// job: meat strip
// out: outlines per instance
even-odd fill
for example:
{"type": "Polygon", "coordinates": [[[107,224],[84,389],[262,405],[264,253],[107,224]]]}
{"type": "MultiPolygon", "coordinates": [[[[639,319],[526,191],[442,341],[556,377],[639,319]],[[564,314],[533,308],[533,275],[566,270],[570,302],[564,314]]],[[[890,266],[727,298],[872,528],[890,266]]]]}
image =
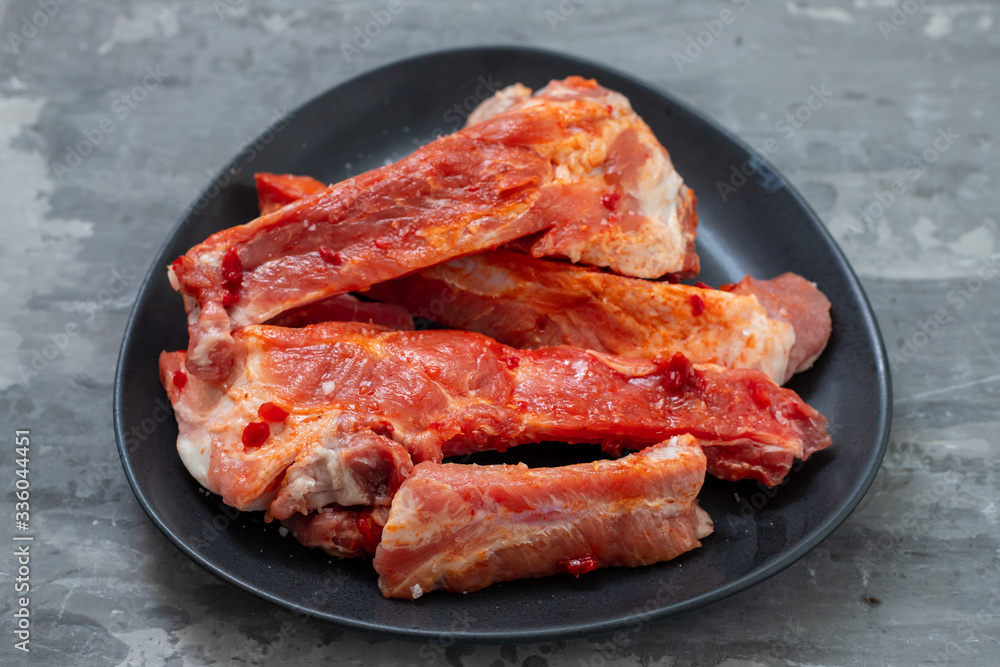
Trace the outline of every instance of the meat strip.
{"type": "Polygon", "coordinates": [[[760,370],[781,384],[792,374],[787,363],[798,333],[789,322],[771,317],[752,294],[629,278],[564,263],[536,259],[523,254],[499,250],[450,261],[409,276],[374,286],[365,296],[405,306],[414,316],[426,318],[447,326],[482,333],[510,346],[534,349],[545,346],[570,345],[613,354],[649,358],[668,357],[679,351],[694,362],[760,370]]]}
{"type": "Polygon", "coordinates": [[[391,498],[394,484],[406,477],[409,464],[534,442],[594,443],[615,454],[690,433],[709,447],[710,472],[726,479],[755,479],[770,485],[780,483],[796,458],[804,459],[830,444],[826,419],[790,390],[779,387],[761,372],[690,363],[683,355],[652,361],[614,356],[563,346],[519,351],[472,332],[443,330],[404,332],[358,323],[336,322],[296,329],[266,326],[250,326],[236,334],[239,355],[232,379],[221,387],[185,374],[182,352],[161,355],[161,379],[174,406],[180,430],[178,448],[186,466],[204,486],[238,509],[267,509],[278,519],[331,504],[370,506],[391,498]],[[280,422],[258,427],[265,402],[287,413],[280,422]]]}
{"type": "MultiPolygon", "coordinates": [[[[190,338],[186,362],[189,372],[206,381],[224,381],[233,369],[233,330],[270,320],[286,310],[402,276],[439,263],[549,230],[529,248],[534,256],[558,256],[643,277],[696,272],[694,198],[672,166],[664,149],[622,96],[575,76],[561,82],[554,82],[528,100],[457,133],[437,139],[399,162],[367,172],[278,208],[249,223],[218,232],[176,260],[169,268],[170,283],[184,296],[190,338]]],[[[263,202],[267,210],[282,203],[273,190],[280,177],[264,183],[263,202]]]]}
{"type": "Polygon", "coordinates": [[[700,540],[712,533],[712,521],[695,501],[705,476],[706,459],[691,436],[682,436],[619,459],[550,468],[530,469],[523,465],[472,465],[419,463],[396,494],[373,562],[385,597],[415,599],[435,589],[464,593],[479,590],[495,582],[565,573],[578,575],[602,567],[647,565],[672,559],[700,545],[700,540]]]}
{"type": "Polygon", "coordinates": [[[785,273],[771,280],[761,281],[748,276],[734,286],[723,286],[734,294],[753,295],[762,303],[769,317],[791,324],[795,330],[795,343],[789,353],[788,375],[804,371],[811,367],[825,348],[831,335],[832,325],[830,313],[831,303],[815,284],[794,273],[785,273]]]}
{"type": "MultiPolygon", "coordinates": [[[[561,262],[539,260],[521,253],[499,250],[453,260],[395,280],[375,285],[364,294],[376,300],[405,306],[412,314],[447,326],[480,332],[510,346],[530,348],[566,344],[604,352],[650,358],[680,351],[695,362],[715,363],[731,368],[751,368],[764,371],[780,384],[812,366],[831,335],[830,303],[814,284],[790,272],[768,281],[749,278],[721,290],[639,280],[561,262]]],[[[319,182],[307,176],[278,176],[258,174],[258,179],[268,181],[281,199],[290,201],[319,182]]]]}

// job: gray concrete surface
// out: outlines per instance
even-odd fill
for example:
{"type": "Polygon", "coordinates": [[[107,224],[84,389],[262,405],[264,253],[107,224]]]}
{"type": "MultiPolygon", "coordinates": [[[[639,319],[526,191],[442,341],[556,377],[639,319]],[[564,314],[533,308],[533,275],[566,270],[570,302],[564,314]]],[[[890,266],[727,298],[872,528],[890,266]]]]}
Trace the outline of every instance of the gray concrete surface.
{"type": "Polygon", "coordinates": [[[999,259],[1000,5],[995,2],[840,0],[828,3],[760,0],[689,2],[516,1],[504,3],[410,0],[368,45],[347,57],[342,47],[387,1],[200,0],[189,2],[6,0],[0,4],[0,418],[4,430],[0,575],[0,663],[9,664],[96,665],[302,664],[524,666],[563,665],[997,665],[1000,653],[1000,273],[977,271],[999,259]],[[293,616],[221,583],[189,563],[159,534],[135,501],[118,464],[111,422],[111,387],[121,335],[139,280],[181,210],[242,144],[269,123],[275,107],[290,108],[355,74],[399,58],[444,47],[488,43],[539,45],[602,61],[679,95],[758,147],[771,136],[781,140],[773,160],[809,199],[842,246],[865,284],[894,360],[894,425],[889,452],[872,489],[858,510],[821,546],[776,578],[707,609],[646,628],[618,644],[603,638],[503,647],[417,646],[305,620],[277,632],[293,616]],[[31,653],[16,650],[17,569],[14,536],[15,429],[30,429],[31,528],[40,537],[31,559],[31,653]],[[827,86],[831,98],[791,133],[780,122],[806,102],[813,86],[827,86]],[[735,18],[688,61],[677,57],[726,8],[735,18]],[[67,163],[67,150],[91,136],[94,150],[67,163]],[[878,216],[859,218],[892,188],[899,190],[878,216]]]}

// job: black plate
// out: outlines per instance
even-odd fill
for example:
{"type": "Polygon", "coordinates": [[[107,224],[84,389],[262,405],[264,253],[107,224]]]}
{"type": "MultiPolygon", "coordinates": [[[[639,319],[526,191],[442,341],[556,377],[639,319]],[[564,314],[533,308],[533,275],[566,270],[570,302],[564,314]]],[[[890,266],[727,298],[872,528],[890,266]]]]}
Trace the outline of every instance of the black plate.
{"type": "Polygon", "coordinates": [[[139,501],[152,520],[179,549],[220,578],[278,604],[347,626],[404,637],[469,642],[531,641],[609,632],[701,607],[752,586],[795,562],[834,530],[856,506],[874,478],[885,449],[889,430],[890,385],[884,348],[869,304],[852,270],[816,215],[783,177],[766,164],[723,202],[716,186],[752,156],[747,146],[683,103],[628,76],[569,56],[518,48],[483,48],[430,54],[390,65],[342,84],[309,103],[267,131],[221,172],[168,238],[145,279],[126,330],[116,375],[114,415],[118,445],[127,477],[139,501]],[[795,377],[790,386],[831,419],[834,445],[794,471],[785,485],[766,493],[754,484],[707,481],[700,500],[717,527],[701,548],[671,562],[643,568],[601,570],[575,579],[568,575],[500,584],[467,596],[433,593],[413,603],[382,598],[370,562],[335,562],[318,551],[303,549],[254,512],[237,516],[216,497],[203,493],[182,465],[175,451],[176,427],[157,375],[157,354],[187,347],[182,299],[169,287],[165,267],[170,261],[218,230],[251,220],[257,211],[252,174],[256,171],[307,174],[331,182],[401,157],[440,133],[454,130],[473,106],[497,86],[521,82],[533,88],[572,74],[595,78],[605,86],[624,93],[668,149],[679,172],[699,196],[701,279],[714,284],[795,271],[818,283],[833,304],[833,332],[829,346],[813,370],[795,377]]]}

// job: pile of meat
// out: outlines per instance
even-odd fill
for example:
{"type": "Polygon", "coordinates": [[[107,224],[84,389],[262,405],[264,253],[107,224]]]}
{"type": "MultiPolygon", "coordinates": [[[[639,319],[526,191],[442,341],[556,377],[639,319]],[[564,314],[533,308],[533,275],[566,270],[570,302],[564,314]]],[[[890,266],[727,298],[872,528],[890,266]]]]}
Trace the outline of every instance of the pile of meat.
{"type": "Polygon", "coordinates": [[[812,365],[830,337],[829,303],[815,285],[793,274],[720,287],[678,284],[697,274],[695,197],[672,166],[667,152],[621,94],[572,76],[535,92],[512,85],[476,109],[464,130],[439,138],[400,161],[329,186],[303,176],[257,174],[261,217],[213,235],[169,266],[169,281],[185,300],[190,338],[188,350],[161,354],[160,377],[177,414],[179,456],[198,482],[239,510],[262,510],[284,524],[302,544],[342,557],[372,557],[385,596],[414,599],[435,588],[467,593],[503,580],[663,562],[694,548],[712,531],[712,521],[696,502],[706,472],[724,479],[780,484],[794,462],[830,445],[826,419],[781,383],[812,365]],[[611,458],[554,468],[446,463],[447,457],[551,441],[599,444],[611,458]],[[414,316],[448,327],[414,331],[414,316]]]}

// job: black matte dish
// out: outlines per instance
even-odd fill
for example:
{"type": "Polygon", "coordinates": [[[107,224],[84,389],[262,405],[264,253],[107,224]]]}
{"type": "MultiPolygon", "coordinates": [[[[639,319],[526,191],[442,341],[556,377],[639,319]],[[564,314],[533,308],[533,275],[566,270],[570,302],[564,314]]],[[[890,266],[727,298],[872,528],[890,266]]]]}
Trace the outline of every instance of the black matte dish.
{"type": "Polygon", "coordinates": [[[179,549],[220,578],[277,604],[347,626],[414,639],[448,638],[457,642],[531,641],[609,632],[702,607],[754,585],[796,561],[831,533],[854,509],[872,482],[884,453],[889,430],[890,385],[884,348],[872,313],[856,277],[822,223],[785,178],[765,163],[723,202],[716,186],[752,156],[747,146],[678,100],[614,70],[567,56],[520,48],[483,48],[430,54],[387,66],[340,85],[289,115],[233,160],[188,211],[157,256],[140,291],[124,337],[115,384],[114,419],[119,450],[129,482],[148,516],[179,549]],[[264,525],[260,512],[233,517],[217,497],[203,493],[182,465],[175,451],[176,427],[157,376],[157,357],[161,350],[185,349],[187,341],[182,300],[168,285],[165,268],[170,261],[217,230],[251,220],[256,214],[254,171],[308,174],[330,183],[401,157],[437,135],[455,130],[475,103],[496,86],[522,82],[533,88],[572,74],[595,78],[605,86],[624,93],[668,149],[679,172],[699,197],[701,279],[711,284],[733,282],[748,274],[764,278],[792,270],[816,282],[833,303],[833,336],[818,365],[789,384],[831,420],[834,445],[794,471],[784,485],[767,495],[752,483],[731,484],[708,479],[700,498],[717,527],[704,546],[674,561],[644,568],[602,570],[574,579],[568,575],[499,584],[467,596],[434,592],[413,603],[382,598],[370,562],[339,562],[279,535],[277,524],[264,525]]]}

